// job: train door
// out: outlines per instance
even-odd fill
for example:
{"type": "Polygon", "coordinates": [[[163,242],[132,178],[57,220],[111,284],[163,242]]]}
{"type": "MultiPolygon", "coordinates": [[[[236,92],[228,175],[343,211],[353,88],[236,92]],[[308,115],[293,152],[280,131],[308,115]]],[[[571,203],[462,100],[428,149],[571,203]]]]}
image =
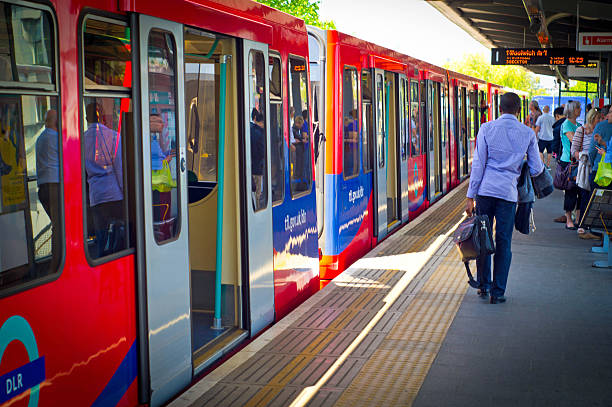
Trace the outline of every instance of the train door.
{"type": "Polygon", "coordinates": [[[399,221],[398,178],[398,142],[400,135],[400,131],[398,125],[398,100],[397,96],[398,90],[398,83],[396,74],[389,72],[385,72],[385,93],[386,113],[387,135],[386,139],[387,143],[387,163],[386,167],[387,199],[387,229],[390,230],[399,225],[399,221]]]}
{"type": "Polygon", "coordinates": [[[140,16],[140,59],[141,87],[142,147],[144,234],[144,242],[146,277],[146,313],[148,332],[144,333],[148,339],[148,356],[150,380],[151,406],[157,406],[165,402],[189,383],[192,377],[192,356],[191,347],[189,259],[187,200],[187,187],[185,153],[184,105],[176,101],[183,101],[183,27],[179,24],[147,16],[140,16]],[[164,160],[162,151],[169,152],[164,160]],[[164,177],[164,183],[159,182],[160,177],[164,177]]]}
{"type": "Polygon", "coordinates": [[[243,46],[244,100],[244,150],[243,171],[245,178],[243,200],[245,207],[246,231],[242,232],[246,239],[243,256],[247,259],[246,270],[248,274],[248,309],[250,333],[254,335],[273,322],[274,316],[273,236],[272,223],[271,170],[267,160],[271,156],[270,147],[269,116],[267,110],[269,103],[269,94],[268,45],[244,39],[243,46]]]}
{"type": "Polygon", "coordinates": [[[441,185],[442,176],[441,147],[441,141],[440,126],[441,122],[440,117],[440,84],[432,81],[427,81],[427,103],[426,105],[428,142],[427,143],[428,177],[428,196],[430,203],[439,198],[442,192],[441,185]]]}
{"type": "Polygon", "coordinates": [[[376,144],[375,153],[376,161],[374,166],[375,172],[376,209],[375,224],[375,228],[379,240],[387,235],[387,137],[385,89],[385,74],[383,70],[379,69],[374,69],[374,79],[375,131],[376,144]]]}
{"type": "Polygon", "coordinates": [[[449,119],[448,102],[448,89],[446,84],[440,84],[440,128],[441,150],[440,158],[441,164],[441,184],[440,189],[442,193],[446,193],[448,188],[447,184],[449,177],[449,154],[450,144],[448,138],[449,119]]]}
{"type": "Polygon", "coordinates": [[[313,133],[315,141],[315,165],[317,220],[317,224],[319,235],[319,247],[324,247],[324,225],[325,207],[324,194],[325,172],[325,138],[324,134],[325,124],[325,91],[326,87],[325,80],[325,41],[321,38],[326,32],[309,26],[308,33],[310,76],[310,81],[312,96],[313,122],[313,133]]]}
{"type": "Polygon", "coordinates": [[[401,198],[400,206],[401,214],[400,219],[407,222],[409,215],[409,202],[408,179],[408,161],[410,140],[410,92],[409,83],[404,74],[399,75],[398,110],[398,117],[399,141],[398,145],[399,181],[400,194],[401,198]]]}

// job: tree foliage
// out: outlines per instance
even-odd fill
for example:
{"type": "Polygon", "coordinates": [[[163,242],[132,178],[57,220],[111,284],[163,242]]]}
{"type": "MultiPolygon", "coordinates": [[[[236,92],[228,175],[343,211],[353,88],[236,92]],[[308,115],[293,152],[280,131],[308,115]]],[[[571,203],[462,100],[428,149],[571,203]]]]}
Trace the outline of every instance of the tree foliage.
{"type": "Polygon", "coordinates": [[[320,1],[315,1],[311,2],[308,0],[256,0],[259,2],[304,20],[306,24],[313,25],[325,29],[336,29],[335,25],[333,21],[322,21],[319,15],[320,1]]]}
{"type": "Polygon", "coordinates": [[[588,82],[588,87],[589,97],[594,97],[597,93],[598,88],[597,87],[597,83],[589,82],[577,81],[574,85],[570,87],[565,91],[563,92],[563,96],[580,96],[584,97],[587,86],[588,82]]]}
{"type": "Polygon", "coordinates": [[[465,54],[461,59],[448,62],[443,66],[447,69],[468,75],[480,78],[492,83],[511,88],[528,92],[532,95],[539,93],[540,89],[539,79],[534,74],[519,66],[513,66],[491,65],[483,54],[473,53],[475,54],[465,54]]]}

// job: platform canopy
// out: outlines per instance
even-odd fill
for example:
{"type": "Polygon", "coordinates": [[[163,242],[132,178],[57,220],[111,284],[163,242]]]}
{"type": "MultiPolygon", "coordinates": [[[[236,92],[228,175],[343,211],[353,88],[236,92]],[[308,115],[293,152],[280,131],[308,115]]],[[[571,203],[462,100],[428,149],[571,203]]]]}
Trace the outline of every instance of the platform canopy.
{"type": "MultiPolygon", "coordinates": [[[[478,41],[488,48],[576,48],[577,32],[612,32],[612,2],[607,0],[439,0],[426,0],[449,19],[467,32],[478,41]]],[[[568,79],[568,67],[562,66],[556,68],[545,65],[531,65],[525,67],[536,74],[553,75],[563,80],[574,79],[596,80],[578,77],[571,71],[568,79]]],[[[593,61],[603,59],[602,64],[608,64],[611,50],[602,54],[598,51],[590,51],[589,55],[593,61]]]]}

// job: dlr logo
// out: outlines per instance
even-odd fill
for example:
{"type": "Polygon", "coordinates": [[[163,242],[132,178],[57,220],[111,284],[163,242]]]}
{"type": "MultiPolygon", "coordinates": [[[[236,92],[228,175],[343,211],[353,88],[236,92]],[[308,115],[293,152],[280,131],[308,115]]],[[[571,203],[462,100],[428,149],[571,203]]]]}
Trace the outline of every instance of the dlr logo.
{"type": "Polygon", "coordinates": [[[6,380],[6,394],[8,395],[13,392],[23,387],[22,380],[22,374],[18,374],[15,376],[11,377],[6,380]]]}

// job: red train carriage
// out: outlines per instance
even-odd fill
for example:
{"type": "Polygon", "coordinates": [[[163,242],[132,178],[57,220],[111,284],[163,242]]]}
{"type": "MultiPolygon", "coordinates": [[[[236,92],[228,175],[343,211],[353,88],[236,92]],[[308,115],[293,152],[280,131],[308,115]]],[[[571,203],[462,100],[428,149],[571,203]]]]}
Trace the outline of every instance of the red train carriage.
{"type": "Polygon", "coordinates": [[[250,1],[100,1],[25,2],[0,0],[0,120],[1,124],[0,258],[0,404],[13,406],[32,405],[161,405],[191,382],[193,376],[245,337],[256,334],[319,288],[312,138],[309,98],[307,34],[304,22],[250,1]]]}

